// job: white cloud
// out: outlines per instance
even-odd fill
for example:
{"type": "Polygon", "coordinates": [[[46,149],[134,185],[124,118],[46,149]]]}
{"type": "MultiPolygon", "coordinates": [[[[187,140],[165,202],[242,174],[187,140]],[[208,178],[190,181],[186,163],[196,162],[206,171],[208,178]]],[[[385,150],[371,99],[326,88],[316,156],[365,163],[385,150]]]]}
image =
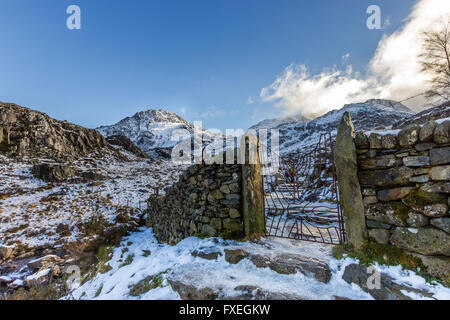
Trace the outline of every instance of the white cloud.
{"type": "MultiPolygon", "coordinates": [[[[403,28],[390,35],[385,35],[379,43],[374,56],[369,64],[367,74],[363,76],[352,71],[351,65],[347,65],[345,70],[340,70],[335,67],[323,71],[316,75],[311,75],[305,65],[290,65],[282,72],[270,86],[262,89],[260,95],[264,102],[275,102],[275,106],[283,111],[286,116],[301,112],[304,116],[318,116],[331,110],[336,109],[347,103],[359,102],[372,98],[380,98],[391,99],[399,101],[423,92],[428,89],[428,75],[421,72],[417,57],[420,52],[422,32],[439,27],[442,16],[450,16],[450,1],[436,0],[420,0],[414,7],[403,28]]],[[[408,101],[407,105],[416,109],[420,108],[424,103],[422,97],[408,101]]],[[[350,57],[345,54],[342,58],[344,63],[350,57]]]]}
{"type": "Polygon", "coordinates": [[[249,96],[251,97],[248,97],[247,101],[247,105],[248,103],[249,105],[254,103],[255,102],[253,98],[254,97],[249,96]]]}

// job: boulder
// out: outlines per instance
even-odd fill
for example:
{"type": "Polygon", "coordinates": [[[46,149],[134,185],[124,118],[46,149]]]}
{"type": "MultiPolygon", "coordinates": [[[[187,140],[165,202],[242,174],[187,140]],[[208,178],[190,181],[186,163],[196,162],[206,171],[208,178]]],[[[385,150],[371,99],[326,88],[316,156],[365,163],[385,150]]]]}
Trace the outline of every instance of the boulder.
{"type": "Polygon", "coordinates": [[[410,124],[404,128],[399,132],[398,137],[399,144],[401,147],[405,147],[412,146],[418,142],[419,140],[419,133],[421,129],[420,125],[414,124],[410,124]]]}
{"type": "Polygon", "coordinates": [[[373,273],[369,272],[368,267],[357,264],[353,264],[346,266],[342,279],[350,284],[354,283],[360,287],[364,291],[368,293],[376,300],[410,300],[410,298],[401,292],[404,290],[420,294],[428,297],[431,294],[403,285],[397,284],[390,276],[380,272],[380,285],[377,289],[376,284],[371,281],[373,278],[369,279],[369,277],[373,277],[373,273]]]}
{"type": "Polygon", "coordinates": [[[216,260],[220,255],[221,257],[222,253],[217,251],[208,251],[196,250],[192,252],[191,255],[195,257],[199,257],[208,260],[216,260]]]}
{"type": "Polygon", "coordinates": [[[436,278],[446,281],[450,284],[450,257],[440,256],[426,256],[415,253],[411,253],[412,255],[421,259],[423,265],[427,267],[427,273],[436,278]]]}
{"type": "Polygon", "coordinates": [[[61,223],[57,225],[56,232],[57,233],[62,237],[70,236],[71,234],[70,226],[66,224],[61,223]]]}
{"type": "Polygon", "coordinates": [[[14,252],[14,249],[12,247],[6,246],[0,246],[0,258],[3,259],[7,259],[12,257],[14,252]]]}
{"type": "Polygon", "coordinates": [[[439,144],[446,144],[450,143],[450,120],[446,120],[438,125],[434,131],[434,141],[439,144]]]}
{"type": "Polygon", "coordinates": [[[237,296],[225,297],[226,299],[239,300],[306,300],[305,298],[294,294],[283,293],[277,292],[268,291],[256,286],[246,285],[241,285],[234,288],[234,290],[240,292],[237,296]]]}
{"type": "Polygon", "coordinates": [[[32,167],[31,171],[33,175],[37,178],[47,182],[61,182],[70,178],[73,178],[76,174],[76,170],[70,167],[64,165],[58,164],[50,164],[45,163],[41,164],[37,164],[32,167]]]}
{"type": "Polygon", "coordinates": [[[393,231],[390,240],[391,244],[397,247],[410,251],[425,255],[441,255],[450,256],[450,235],[441,230],[432,227],[418,228],[419,229],[403,228],[399,227],[393,231]]]}
{"type": "Polygon", "coordinates": [[[50,268],[45,268],[25,278],[24,282],[25,286],[29,288],[37,286],[45,285],[48,283],[51,273],[52,269],[50,268]]]}
{"type": "Polygon", "coordinates": [[[81,173],[82,180],[85,184],[86,183],[94,181],[103,181],[108,179],[108,177],[101,174],[97,172],[93,171],[86,171],[81,173]]]}
{"type": "Polygon", "coordinates": [[[217,292],[210,288],[205,287],[203,288],[198,288],[192,285],[184,283],[180,281],[170,280],[169,278],[168,282],[172,289],[178,293],[183,300],[216,300],[219,295],[217,292]]]}
{"type": "Polygon", "coordinates": [[[225,259],[228,263],[232,264],[236,264],[240,262],[243,259],[248,257],[249,255],[249,253],[244,250],[240,249],[231,250],[229,249],[225,249],[225,259]]]}

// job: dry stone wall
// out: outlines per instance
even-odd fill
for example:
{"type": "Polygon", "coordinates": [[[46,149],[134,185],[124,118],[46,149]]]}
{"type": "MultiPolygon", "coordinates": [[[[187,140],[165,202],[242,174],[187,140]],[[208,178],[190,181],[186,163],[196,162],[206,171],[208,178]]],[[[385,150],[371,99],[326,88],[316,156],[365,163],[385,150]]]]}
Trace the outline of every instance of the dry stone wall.
{"type": "MultiPolygon", "coordinates": [[[[250,165],[230,164],[218,164],[208,165],[204,163],[191,166],[183,174],[177,183],[166,189],[166,194],[162,196],[152,195],[148,201],[148,212],[147,225],[153,228],[155,235],[159,241],[172,244],[190,236],[211,237],[220,236],[227,239],[240,239],[246,236],[245,219],[247,207],[244,203],[254,203],[250,208],[260,208],[257,210],[253,209],[249,214],[257,216],[259,221],[264,218],[263,204],[257,206],[258,201],[263,201],[260,195],[255,199],[254,195],[262,194],[262,186],[253,186],[254,180],[248,178],[243,181],[243,172],[250,165]],[[251,193],[250,197],[248,192],[242,192],[250,186],[260,191],[251,193]]],[[[248,228],[254,233],[263,232],[264,225],[256,228],[248,228]]]]}
{"type": "Polygon", "coordinates": [[[399,131],[373,132],[357,132],[354,139],[356,147],[358,167],[358,175],[363,197],[366,225],[370,237],[380,243],[389,244],[405,250],[423,258],[424,262],[431,262],[430,267],[439,265],[439,271],[443,277],[449,279],[450,259],[450,218],[448,209],[450,205],[450,121],[446,120],[436,121],[432,120],[422,125],[411,124],[399,131]]]}

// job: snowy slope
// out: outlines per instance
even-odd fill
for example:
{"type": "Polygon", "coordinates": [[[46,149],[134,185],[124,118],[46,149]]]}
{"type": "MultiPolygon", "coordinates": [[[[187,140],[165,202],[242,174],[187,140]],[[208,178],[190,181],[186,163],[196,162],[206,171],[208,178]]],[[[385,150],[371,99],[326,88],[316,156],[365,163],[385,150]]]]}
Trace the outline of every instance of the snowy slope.
{"type": "Polygon", "coordinates": [[[267,119],[263,120],[255,125],[253,125],[250,129],[256,130],[266,128],[274,128],[280,125],[283,125],[295,123],[302,123],[311,120],[300,115],[301,116],[284,117],[271,119],[267,119]]]}
{"type": "MultiPolygon", "coordinates": [[[[186,130],[190,132],[194,132],[194,125],[188,122],[176,114],[162,109],[158,110],[149,109],[149,110],[138,112],[134,115],[123,119],[114,125],[97,127],[97,129],[103,136],[108,137],[114,135],[124,135],[133,141],[138,147],[151,156],[157,156],[161,154],[157,152],[162,150],[170,154],[170,151],[178,142],[171,139],[176,130],[186,130]]],[[[207,141],[211,140],[212,134],[205,131],[197,127],[196,130],[201,130],[205,136],[207,141]]]]}
{"type": "Polygon", "coordinates": [[[294,122],[290,119],[286,121],[273,122],[275,121],[265,122],[270,125],[266,127],[264,121],[250,128],[258,130],[262,128],[273,129],[278,129],[280,134],[280,154],[290,154],[300,151],[306,147],[316,143],[322,133],[330,132],[334,135],[344,113],[348,111],[351,115],[356,130],[361,130],[380,129],[384,127],[388,127],[397,122],[413,115],[413,111],[400,103],[388,100],[379,100],[373,99],[362,103],[348,104],[338,110],[331,111],[324,115],[310,121],[294,122]],[[271,127],[272,122],[277,125],[271,127]]]}

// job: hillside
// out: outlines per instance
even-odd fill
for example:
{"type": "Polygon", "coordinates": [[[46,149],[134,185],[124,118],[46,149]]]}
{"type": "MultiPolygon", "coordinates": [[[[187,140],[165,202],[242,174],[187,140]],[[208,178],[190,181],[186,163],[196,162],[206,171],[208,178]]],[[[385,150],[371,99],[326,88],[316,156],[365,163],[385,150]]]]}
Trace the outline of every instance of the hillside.
{"type": "Polygon", "coordinates": [[[86,128],[64,121],[55,120],[44,113],[10,103],[6,103],[0,102],[0,153],[14,157],[37,157],[52,158],[56,160],[73,160],[85,156],[94,151],[103,149],[107,144],[104,138],[95,130],[86,128]]]}

